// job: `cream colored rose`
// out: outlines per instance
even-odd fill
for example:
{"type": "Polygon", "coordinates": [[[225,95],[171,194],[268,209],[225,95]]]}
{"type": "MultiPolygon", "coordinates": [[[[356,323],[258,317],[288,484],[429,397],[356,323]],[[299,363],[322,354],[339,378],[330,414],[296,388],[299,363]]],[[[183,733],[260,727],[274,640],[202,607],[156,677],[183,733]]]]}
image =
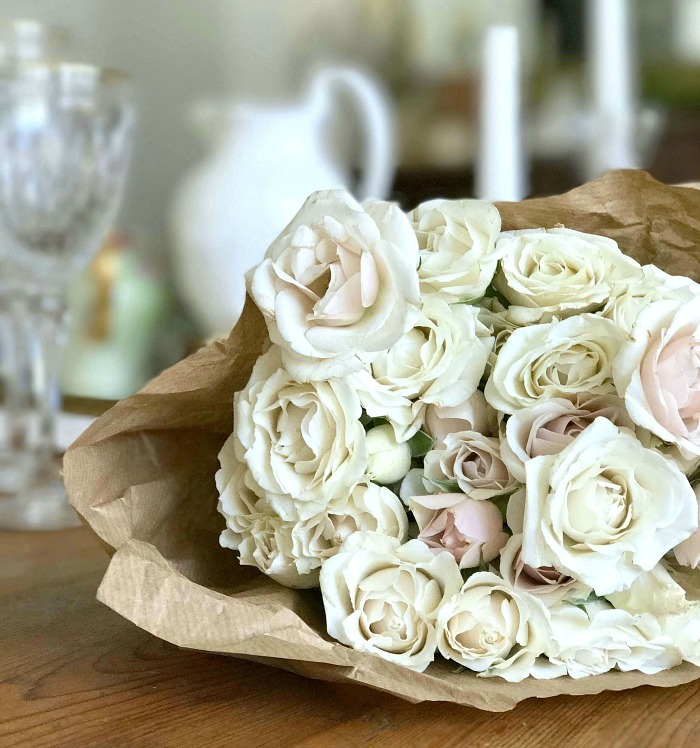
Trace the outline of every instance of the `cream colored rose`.
{"type": "Polygon", "coordinates": [[[651,570],[667,552],[691,534],[698,526],[698,511],[694,493],[686,478],[675,465],[655,452],[644,448],[630,432],[619,429],[606,419],[598,418],[558,455],[535,457],[526,463],[526,499],[521,560],[533,567],[552,566],[590,586],[600,596],[628,588],[640,573],[651,570]]]}
{"type": "Polygon", "coordinates": [[[420,260],[419,273],[422,295],[441,293],[463,301],[472,301],[483,296],[496,271],[498,260],[496,245],[501,226],[500,216],[495,206],[487,202],[476,200],[440,200],[423,203],[409,214],[418,239],[420,260]]]}
{"type": "Polygon", "coordinates": [[[516,480],[525,483],[525,462],[536,456],[557,454],[574,439],[598,417],[603,417],[617,425],[633,430],[635,426],[625,410],[624,401],[614,395],[594,395],[587,393],[580,393],[570,400],[555,398],[541,401],[517,411],[508,419],[501,447],[502,458],[516,480]]]}
{"type": "Polygon", "coordinates": [[[513,305],[538,310],[541,322],[549,321],[554,317],[561,318],[587,311],[595,311],[604,305],[611,293],[613,283],[617,280],[643,277],[639,264],[621,253],[615,241],[605,237],[580,232],[561,227],[550,229],[529,229],[502,233],[496,250],[503,255],[499,271],[494,279],[494,287],[513,305]]]}
{"type": "Polygon", "coordinates": [[[460,490],[472,499],[482,500],[512,493],[519,485],[509,472],[501,457],[499,438],[484,436],[476,431],[464,431],[449,434],[445,437],[444,446],[430,451],[425,457],[424,464],[425,478],[444,491],[451,492],[460,490]]]}
{"type": "Polygon", "coordinates": [[[664,632],[675,645],[683,659],[700,668],[700,603],[692,602],[684,612],[666,617],[663,626],[664,632]]]}
{"type": "Polygon", "coordinates": [[[240,564],[254,566],[279,583],[289,587],[304,588],[318,586],[318,572],[312,575],[300,570],[295,563],[292,536],[293,522],[286,522],[277,515],[262,495],[262,490],[257,486],[245,464],[237,459],[234,447],[235,436],[231,435],[225,444],[219,456],[221,467],[216,474],[216,482],[219,493],[218,509],[226,521],[226,528],[221,532],[220,543],[222,547],[238,551],[240,564]]]}
{"type": "MultiPolygon", "coordinates": [[[[687,598],[686,590],[671,576],[663,564],[660,564],[650,572],[640,575],[628,590],[608,596],[609,600],[616,608],[620,608],[633,614],[648,613],[656,617],[660,624],[663,632],[678,650],[683,659],[700,667],[700,603],[687,598]]],[[[684,569],[682,575],[683,581],[688,581],[693,572],[684,569]]]]}
{"type": "Polygon", "coordinates": [[[261,491],[275,511],[285,520],[305,519],[323,510],[332,499],[345,496],[367,471],[368,457],[365,432],[360,422],[361,408],[357,393],[347,381],[335,378],[311,383],[297,383],[282,366],[279,349],[273,347],[257,361],[247,385],[234,399],[234,446],[239,460],[245,462],[261,491]]]}
{"type": "MultiPolygon", "coordinates": [[[[257,517],[252,520],[249,531],[242,535],[239,543],[235,548],[239,553],[240,564],[255,566],[277,582],[285,586],[295,588],[318,587],[318,572],[301,574],[297,570],[293,553],[292,530],[294,523],[285,521],[274,514],[257,517]]],[[[221,545],[225,545],[223,536],[221,545]]]]}
{"type": "Polygon", "coordinates": [[[434,658],[436,645],[435,625],[437,614],[444,602],[458,590],[462,581],[456,561],[450,553],[433,554],[423,542],[413,540],[401,546],[396,540],[373,533],[358,532],[350,536],[343,544],[338,553],[323,564],[320,579],[328,632],[335,639],[358,650],[374,654],[414,670],[424,671],[434,658]]]}
{"type": "Polygon", "coordinates": [[[602,316],[612,320],[629,334],[642,310],[656,301],[669,300],[688,301],[700,295],[700,286],[690,279],[680,276],[669,275],[653,265],[644,265],[642,269],[642,277],[613,283],[611,294],[602,311],[602,316]]]}
{"type": "Polygon", "coordinates": [[[547,651],[551,634],[547,610],[541,602],[527,593],[514,590],[497,575],[490,572],[478,572],[471,575],[458,592],[441,607],[438,616],[438,649],[443,656],[485,676],[499,676],[511,682],[518,682],[530,674],[537,658],[547,651]]]}
{"type": "Polygon", "coordinates": [[[418,248],[414,232],[407,218],[395,204],[371,201],[362,207],[341,190],[313,193],[295,217],[268,249],[265,260],[247,274],[248,290],[265,317],[272,341],[282,349],[285,366],[300,381],[340,376],[360,368],[382,351],[390,348],[413,325],[415,312],[420,300],[417,270],[418,248]]]}
{"type": "Polygon", "coordinates": [[[214,476],[219,495],[218,510],[226,519],[227,529],[223,532],[228,538],[226,546],[231,547],[241,539],[232,537],[241,535],[250,529],[251,521],[255,516],[273,513],[266,501],[262,496],[262,491],[255,483],[245,463],[237,458],[235,447],[235,435],[231,434],[225,442],[218,457],[221,466],[214,476]]]}
{"type": "Polygon", "coordinates": [[[613,361],[626,337],[625,333],[611,321],[592,314],[581,314],[561,321],[529,326],[513,331],[501,349],[485,388],[486,400],[496,409],[509,414],[540,401],[561,397],[569,399],[583,392],[595,394],[612,394],[615,390],[612,380],[613,361]]]}
{"type": "Polygon", "coordinates": [[[649,571],[641,573],[626,590],[607,595],[607,599],[617,608],[632,614],[648,613],[661,620],[666,616],[684,612],[689,606],[684,589],[674,580],[662,562],[649,571]]]}
{"type": "Polygon", "coordinates": [[[586,599],[591,591],[589,587],[570,576],[557,570],[554,566],[538,567],[533,567],[523,562],[521,555],[522,541],[522,534],[513,534],[500,552],[500,573],[504,580],[511,585],[514,589],[534,595],[548,607],[559,603],[564,600],[579,599],[586,599]]]}
{"type": "Polygon", "coordinates": [[[498,436],[498,413],[488,404],[481,390],[477,390],[463,402],[453,406],[428,405],[425,412],[424,427],[438,446],[443,443],[448,434],[461,431],[476,431],[488,436],[498,436]]]}
{"type": "Polygon", "coordinates": [[[622,346],[614,365],[614,379],[619,395],[625,399],[626,407],[633,421],[665,441],[676,445],[687,452],[700,456],[700,296],[689,302],[663,301],[653,303],[641,311],[632,330],[631,340],[622,346]]]}
{"type": "Polygon", "coordinates": [[[669,636],[665,635],[656,619],[650,614],[633,615],[623,610],[617,610],[604,601],[597,600],[581,605],[566,603],[550,610],[553,645],[550,661],[554,667],[561,666],[567,674],[574,678],[578,678],[605,673],[613,669],[624,671],[637,670],[647,674],[652,674],[675,666],[681,662],[681,656],[669,636]]]}
{"type": "Polygon", "coordinates": [[[380,354],[367,369],[352,375],[352,384],[358,392],[363,406],[371,417],[388,417],[400,441],[405,441],[421,427],[425,405],[454,406],[461,404],[476,391],[484,371],[488,355],[493,341],[479,323],[477,308],[460,304],[449,305],[440,297],[427,297],[415,325],[391,349],[380,354]]]}
{"type": "Polygon", "coordinates": [[[327,510],[294,525],[291,531],[293,556],[295,565],[300,574],[308,573],[319,568],[324,561],[336,554],[343,542],[355,532],[375,532],[403,543],[407,539],[408,522],[405,510],[401,502],[391,490],[368,481],[363,481],[355,486],[347,499],[332,501],[327,510]]]}
{"type": "Polygon", "coordinates": [[[242,565],[252,565],[285,586],[303,588],[318,586],[318,573],[322,562],[336,553],[338,548],[349,535],[357,531],[374,531],[403,542],[406,538],[408,529],[406,512],[400,500],[389,490],[365,480],[355,486],[346,498],[333,500],[326,510],[300,522],[284,521],[270,506],[244,463],[237,460],[233,446],[234,437],[230,436],[220,456],[222,466],[215,476],[220,495],[218,509],[226,521],[226,529],[221,533],[220,544],[224,547],[239,551],[242,565]]]}

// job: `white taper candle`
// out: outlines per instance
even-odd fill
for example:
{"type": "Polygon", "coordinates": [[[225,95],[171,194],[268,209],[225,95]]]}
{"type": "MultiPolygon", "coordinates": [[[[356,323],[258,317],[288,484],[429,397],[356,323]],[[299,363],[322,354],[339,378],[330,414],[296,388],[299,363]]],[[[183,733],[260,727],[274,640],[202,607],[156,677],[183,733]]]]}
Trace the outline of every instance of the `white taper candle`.
{"type": "Polygon", "coordinates": [[[589,176],[593,177],[613,168],[634,168],[639,166],[636,142],[636,96],[634,54],[631,36],[631,24],[629,0],[588,0],[588,30],[589,44],[588,55],[594,104],[594,124],[591,142],[589,176]]]}
{"type": "Polygon", "coordinates": [[[476,193],[481,199],[515,201],[523,199],[527,191],[520,119],[520,61],[518,28],[510,25],[495,25],[487,28],[483,49],[480,109],[480,144],[478,157],[476,193]]]}

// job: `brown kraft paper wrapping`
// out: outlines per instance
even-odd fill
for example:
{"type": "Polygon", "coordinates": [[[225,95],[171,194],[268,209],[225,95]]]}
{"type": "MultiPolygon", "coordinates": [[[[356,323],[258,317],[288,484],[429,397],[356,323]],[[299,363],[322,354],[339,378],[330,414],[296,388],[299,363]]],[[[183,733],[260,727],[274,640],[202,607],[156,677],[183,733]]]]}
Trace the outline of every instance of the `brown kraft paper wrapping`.
{"type": "MultiPolygon", "coordinates": [[[[244,386],[267,335],[262,316],[248,298],[241,319],[225,342],[215,342],[168,370],[135,395],[116,404],[74,443],[64,457],[65,479],[71,502],[114,556],[97,593],[98,599],[138,626],[180,647],[249,658],[317,679],[358,682],[415,702],[426,700],[454,702],[493,711],[506,711],[525,698],[629,689],[641,685],[674,686],[700,677],[700,669],[687,663],[654,676],[617,672],[576,680],[566,677],[541,682],[530,678],[518,684],[456,671],[452,664],[439,660],[422,673],[415,673],[370,654],[361,653],[330,640],[326,633],[319,591],[286,589],[252,568],[238,566],[236,553],[219,547],[218,537],[225,523],[216,510],[217,496],[214,480],[219,449],[232,430],[232,394],[244,386]]],[[[653,262],[666,271],[700,280],[700,190],[662,185],[643,172],[616,171],[562,196],[499,204],[504,229],[565,226],[614,238],[624,251],[642,263],[653,262]]]]}

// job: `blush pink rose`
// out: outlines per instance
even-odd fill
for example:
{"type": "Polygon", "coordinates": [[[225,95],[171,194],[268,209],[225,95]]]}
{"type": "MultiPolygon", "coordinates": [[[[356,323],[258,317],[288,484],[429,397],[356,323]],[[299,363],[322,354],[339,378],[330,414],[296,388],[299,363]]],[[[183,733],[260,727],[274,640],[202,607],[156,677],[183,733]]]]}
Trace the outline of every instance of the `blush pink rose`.
{"type": "Polygon", "coordinates": [[[613,366],[614,381],[619,395],[624,397],[627,409],[633,421],[665,441],[678,446],[681,450],[700,456],[700,296],[688,302],[662,301],[650,304],[639,315],[633,327],[630,341],[622,346],[613,366]]]}
{"type": "Polygon", "coordinates": [[[504,532],[502,515],[497,507],[489,501],[479,501],[467,498],[462,494],[443,494],[437,495],[411,497],[409,504],[419,528],[418,538],[435,552],[448,550],[454,557],[462,570],[477,567],[483,562],[488,562],[496,558],[508,539],[508,535],[504,532]]]}
{"type": "Polygon", "coordinates": [[[519,481],[525,484],[525,462],[537,456],[558,454],[598,417],[606,418],[616,425],[634,430],[635,425],[626,412],[624,401],[613,395],[598,395],[587,393],[580,393],[571,400],[556,398],[545,400],[519,410],[510,417],[505,428],[505,436],[501,445],[501,455],[510,472],[519,481]]]}
{"type": "Polygon", "coordinates": [[[488,436],[496,436],[498,432],[498,414],[486,401],[484,393],[477,389],[468,399],[457,405],[452,407],[429,404],[425,411],[424,427],[433,438],[437,444],[442,444],[448,435],[455,432],[468,431],[475,431],[488,436]]]}
{"type": "Polygon", "coordinates": [[[476,431],[462,431],[446,435],[444,444],[429,451],[425,457],[424,466],[425,478],[439,488],[447,492],[461,490],[469,497],[478,500],[484,500],[513,493],[519,485],[508,470],[501,456],[501,445],[498,438],[486,436],[476,431]]]}
{"type": "Polygon", "coordinates": [[[500,567],[501,575],[513,588],[536,596],[548,607],[565,599],[570,599],[574,597],[586,598],[590,592],[590,588],[572,577],[550,566],[534,567],[523,562],[521,558],[522,540],[522,534],[517,534],[510,537],[501,552],[500,567]]]}

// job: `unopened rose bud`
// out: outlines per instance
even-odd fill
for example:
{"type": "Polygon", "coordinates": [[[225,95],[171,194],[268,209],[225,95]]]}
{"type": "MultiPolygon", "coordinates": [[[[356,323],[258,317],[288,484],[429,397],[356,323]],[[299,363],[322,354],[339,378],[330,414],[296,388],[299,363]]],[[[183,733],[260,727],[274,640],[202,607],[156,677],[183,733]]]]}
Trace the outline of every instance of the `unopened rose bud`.
{"type": "Polygon", "coordinates": [[[411,467],[411,452],[408,442],[397,442],[393,428],[389,423],[369,429],[367,433],[367,444],[369,459],[367,474],[370,479],[381,484],[391,484],[400,480],[404,477],[411,467]]]}

